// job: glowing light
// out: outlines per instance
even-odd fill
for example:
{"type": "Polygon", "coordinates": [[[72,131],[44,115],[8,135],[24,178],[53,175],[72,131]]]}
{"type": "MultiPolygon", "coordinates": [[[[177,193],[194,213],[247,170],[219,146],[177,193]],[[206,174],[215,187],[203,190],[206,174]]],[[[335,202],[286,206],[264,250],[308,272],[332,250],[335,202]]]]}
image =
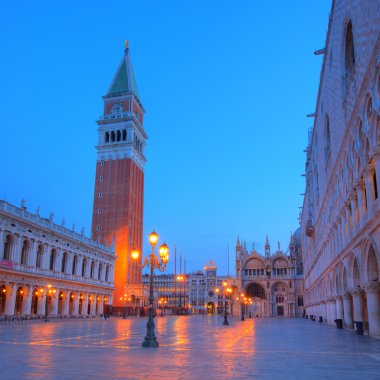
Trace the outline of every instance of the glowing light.
{"type": "Polygon", "coordinates": [[[133,249],[131,253],[131,256],[132,260],[137,260],[139,257],[139,251],[137,249],[133,249]]]}
{"type": "Polygon", "coordinates": [[[154,231],[152,231],[149,235],[149,240],[151,245],[154,246],[155,246],[158,240],[158,234],[154,231]]]}
{"type": "Polygon", "coordinates": [[[6,288],[3,288],[2,291],[4,293],[6,293],[6,288]]]}

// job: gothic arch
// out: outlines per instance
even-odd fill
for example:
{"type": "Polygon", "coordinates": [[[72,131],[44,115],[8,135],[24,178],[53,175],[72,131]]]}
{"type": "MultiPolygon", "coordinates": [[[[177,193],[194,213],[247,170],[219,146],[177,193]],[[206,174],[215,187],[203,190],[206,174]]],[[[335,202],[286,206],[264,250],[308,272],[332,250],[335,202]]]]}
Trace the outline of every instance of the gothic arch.
{"type": "Polygon", "coordinates": [[[245,294],[250,297],[257,297],[265,300],[266,298],[266,293],[264,287],[260,284],[253,282],[248,284],[245,290],[245,294]]]}

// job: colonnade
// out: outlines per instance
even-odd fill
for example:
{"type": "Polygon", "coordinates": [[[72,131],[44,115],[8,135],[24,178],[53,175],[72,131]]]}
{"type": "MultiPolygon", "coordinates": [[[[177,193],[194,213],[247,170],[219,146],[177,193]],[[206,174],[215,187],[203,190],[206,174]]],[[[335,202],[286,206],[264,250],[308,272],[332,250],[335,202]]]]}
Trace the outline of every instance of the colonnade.
{"type": "Polygon", "coordinates": [[[342,321],[343,327],[347,329],[354,329],[361,333],[360,327],[371,336],[380,337],[380,283],[374,283],[362,284],[356,288],[351,289],[343,293],[320,302],[309,305],[306,309],[306,314],[315,316],[330,324],[334,324],[337,319],[342,321]]]}
{"type": "Polygon", "coordinates": [[[112,302],[112,292],[79,290],[71,288],[56,287],[53,285],[42,286],[36,285],[27,285],[15,282],[11,283],[0,283],[0,315],[13,316],[11,315],[22,316],[31,316],[35,315],[42,316],[46,315],[61,316],[94,316],[103,314],[104,310],[104,305],[112,302]]]}

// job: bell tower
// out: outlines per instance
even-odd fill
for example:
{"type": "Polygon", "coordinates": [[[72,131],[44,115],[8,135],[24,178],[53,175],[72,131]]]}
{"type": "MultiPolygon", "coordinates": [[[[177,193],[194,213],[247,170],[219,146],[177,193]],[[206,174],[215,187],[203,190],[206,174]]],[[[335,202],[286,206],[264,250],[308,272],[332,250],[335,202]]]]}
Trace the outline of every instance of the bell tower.
{"type": "Polygon", "coordinates": [[[98,126],[98,134],[96,171],[92,223],[92,235],[94,239],[109,245],[114,241],[117,258],[115,262],[114,281],[115,288],[113,300],[113,306],[122,306],[120,299],[126,292],[130,295],[130,288],[141,283],[142,232],[143,222],[144,168],[146,162],[145,155],[145,148],[147,135],[143,127],[143,120],[144,110],[142,106],[131,62],[128,44],[126,40],[124,55],[108,90],[103,98],[104,104],[103,114],[97,122],[98,126]],[[136,248],[140,253],[137,262],[130,260],[131,251],[136,248]]]}

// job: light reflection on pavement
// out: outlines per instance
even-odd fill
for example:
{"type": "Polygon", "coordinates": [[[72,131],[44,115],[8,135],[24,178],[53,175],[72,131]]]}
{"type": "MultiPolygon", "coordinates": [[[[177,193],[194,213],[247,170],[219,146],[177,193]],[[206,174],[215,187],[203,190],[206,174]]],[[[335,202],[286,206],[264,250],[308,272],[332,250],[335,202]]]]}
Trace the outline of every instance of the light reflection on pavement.
{"type": "Polygon", "coordinates": [[[303,319],[249,319],[242,321],[230,317],[230,326],[222,326],[222,317],[210,316],[167,316],[155,318],[156,332],[160,347],[156,349],[140,348],[146,332],[146,318],[130,317],[126,319],[113,318],[105,320],[55,322],[9,326],[0,326],[0,379],[85,379],[89,378],[132,379],[283,379],[356,379],[365,376],[366,380],[379,378],[380,364],[380,341],[364,336],[356,336],[351,332],[303,319]]]}

